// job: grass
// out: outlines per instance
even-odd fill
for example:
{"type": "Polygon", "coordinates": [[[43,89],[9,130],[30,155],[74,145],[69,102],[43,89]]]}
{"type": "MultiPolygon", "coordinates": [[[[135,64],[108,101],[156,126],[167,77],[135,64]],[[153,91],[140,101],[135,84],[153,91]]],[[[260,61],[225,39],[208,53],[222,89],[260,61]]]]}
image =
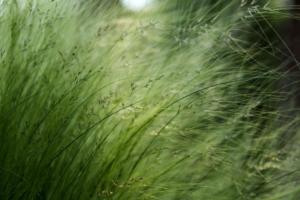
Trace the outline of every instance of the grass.
{"type": "Polygon", "coordinates": [[[282,42],[275,31],[278,24],[288,18],[285,9],[234,2],[213,1],[204,0],[191,6],[183,1],[167,1],[158,8],[142,13],[130,13],[119,7],[103,6],[96,7],[90,2],[31,0],[22,5],[15,1],[2,3],[0,22],[1,47],[0,64],[0,199],[79,199],[123,200],[153,199],[168,200],[187,199],[230,200],[234,199],[295,200],[299,195],[298,176],[298,116],[290,115],[291,106],[283,106],[287,96],[294,95],[293,91],[281,89],[280,81],[288,75],[281,66],[285,57],[281,48],[282,42]]]}

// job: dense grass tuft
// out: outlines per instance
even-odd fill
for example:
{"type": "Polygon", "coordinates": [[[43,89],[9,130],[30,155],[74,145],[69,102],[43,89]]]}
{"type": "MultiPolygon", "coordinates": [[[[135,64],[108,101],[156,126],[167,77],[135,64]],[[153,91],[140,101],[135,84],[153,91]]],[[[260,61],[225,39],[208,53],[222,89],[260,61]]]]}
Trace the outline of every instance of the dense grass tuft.
{"type": "Polygon", "coordinates": [[[292,98],[296,93],[289,87],[295,82],[287,82],[289,75],[285,60],[294,58],[278,32],[280,24],[291,17],[286,9],[268,4],[257,4],[245,1],[194,1],[172,0],[159,3],[157,7],[140,13],[132,13],[121,8],[116,1],[99,3],[91,0],[84,2],[69,0],[61,1],[29,0],[24,3],[15,0],[2,2],[0,15],[0,200],[32,199],[75,200],[99,199],[104,200],[149,200],[153,199],[168,200],[231,200],[235,199],[272,200],[296,200],[299,195],[299,161],[298,134],[299,120],[292,98]]]}

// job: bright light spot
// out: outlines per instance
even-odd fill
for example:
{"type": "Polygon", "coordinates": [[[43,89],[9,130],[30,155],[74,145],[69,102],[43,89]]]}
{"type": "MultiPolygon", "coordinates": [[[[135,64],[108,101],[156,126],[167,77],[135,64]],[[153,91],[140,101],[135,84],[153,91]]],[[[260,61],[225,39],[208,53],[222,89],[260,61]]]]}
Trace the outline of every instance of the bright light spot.
{"type": "Polygon", "coordinates": [[[152,0],[121,0],[122,4],[127,8],[134,11],[139,11],[144,9],[150,6],[152,2],[152,0]]]}

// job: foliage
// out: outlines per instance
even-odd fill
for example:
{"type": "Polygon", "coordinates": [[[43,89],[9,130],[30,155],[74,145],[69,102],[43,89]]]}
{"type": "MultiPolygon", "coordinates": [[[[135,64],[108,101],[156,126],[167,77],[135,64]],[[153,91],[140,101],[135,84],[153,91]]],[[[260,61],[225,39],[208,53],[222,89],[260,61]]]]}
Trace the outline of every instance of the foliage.
{"type": "Polygon", "coordinates": [[[166,1],[158,8],[142,13],[130,13],[118,7],[103,6],[69,0],[62,1],[30,0],[22,5],[15,0],[2,3],[0,26],[1,41],[0,70],[0,199],[47,199],[60,200],[75,199],[128,200],[147,199],[174,200],[181,199],[192,200],[273,199],[296,200],[299,195],[298,176],[298,116],[290,113],[291,106],[282,106],[288,96],[294,92],[281,89],[281,81],[287,74],[281,66],[285,58],[280,46],[283,42],[275,28],[287,15],[286,10],[257,4],[206,0],[189,5],[181,1],[166,1]]]}

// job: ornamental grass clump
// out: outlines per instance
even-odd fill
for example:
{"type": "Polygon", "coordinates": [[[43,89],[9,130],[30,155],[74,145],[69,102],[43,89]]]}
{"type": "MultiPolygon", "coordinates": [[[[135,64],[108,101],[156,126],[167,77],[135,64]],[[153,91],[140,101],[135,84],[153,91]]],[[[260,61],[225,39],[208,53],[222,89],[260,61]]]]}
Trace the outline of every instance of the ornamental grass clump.
{"type": "Polygon", "coordinates": [[[281,24],[295,16],[283,7],[276,7],[269,2],[225,1],[185,1],[181,0],[160,2],[144,12],[133,13],[122,8],[117,1],[60,1],[34,0],[20,1],[2,1],[0,9],[0,199],[7,200],[69,200],[132,200],[145,199],[175,200],[179,199],[194,200],[204,199],[213,200],[251,199],[256,200],[296,200],[299,195],[298,173],[298,135],[299,120],[294,103],[295,90],[287,89],[297,81],[290,81],[286,61],[295,58],[279,32],[281,24]]]}

